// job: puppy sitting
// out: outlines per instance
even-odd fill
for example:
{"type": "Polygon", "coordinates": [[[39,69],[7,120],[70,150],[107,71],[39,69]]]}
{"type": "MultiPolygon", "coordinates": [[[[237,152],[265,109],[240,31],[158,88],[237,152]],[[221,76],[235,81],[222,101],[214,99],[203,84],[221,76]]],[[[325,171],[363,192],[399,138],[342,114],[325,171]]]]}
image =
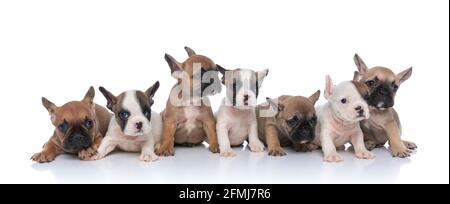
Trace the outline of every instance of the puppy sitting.
{"type": "Polygon", "coordinates": [[[104,157],[109,153],[117,148],[124,151],[135,152],[141,151],[140,160],[147,162],[157,160],[158,157],[155,153],[155,146],[159,145],[162,128],[162,120],[158,113],[151,110],[151,107],[154,102],[152,98],[159,87],[159,82],[157,82],[145,92],[134,90],[124,92],[118,96],[114,95],[101,86],[99,89],[105,97],[107,101],[107,108],[113,111],[115,117],[112,118],[110,122],[108,132],[98,148],[98,153],[90,159],[100,159],[104,157]]]}
{"type": "Polygon", "coordinates": [[[394,105],[394,99],[400,85],[410,77],[412,73],[412,68],[407,69],[395,75],[390,69],[383,67],[376,67],[369,69],[360,57],[356,54],[354,58],[356,64],[361,75],[360,82],[365,83],[369,88],[371,93],[368,102],[370,110],[370,119],[362,121],[361,126],[364,133],[364,136],[366,147],[370,150],[376,147],[384,146],[387,141],[389,142],[393,156],[402,158],[410,156],[411,151],[417,148],[416,144],[412,142],[401,140],[401,125],[398,114],[393,107],[394,105]]]}
{"type": "Polygon", "coordinates": [[[307,98],[300,96],[282,96],[276,99],[271,99],[267,98],[267,103],[259,105],[256,108],[259,138],[267,144],[268,150],[268,154],[272,156],[282,156],[287,155],[282,147],[294,146],[292,147],[297,151],[308,151],[307,142],[312,141],[315,137],[315,129],[317,121],[316,112],[314,108],[314,105],[320,96],[320,91],[314,92],[314,94],[307,98]]]}
{"type": "Polygon", "coordinates": [[[345,149],[344,145],[349,142],[353,145],[356,157],[362,159],[373,159],[374,155],[365,148],[363,134],[359,124],[360,121],[369,118],[369,113],[368,106],[361,94],[363,92],[364,86],[355,81],[349,81],[343,82],[334,87],[331,79],[328,75],[326,78],[326,85],[324,95],[328,101],[327,103],[316,108],[319,123],[316,129],[316,134],[319,136],[312,142],[316,145],[321,146],[324,156],[324,161],[329,162],[338,162],[343,161],[343,157],[337,153],[336,146],[340,149],[345,149]]]}
{"type": "Polygon", "coordinates": [[[109,112],[103,107],[94,103],[93,100],[95,93],[94,88],[90,87],[83,100],[69,102],[60,107],[58,107],[53,103],[43,97],[42,100],[43,105],[48,111],[51,117],[51,121],[55,128],[53,135],[50,139],[44,146],[42,151],[33,155],[31,159],[34,161],[42,163],[53,161],[57,155],[64,153],[77,154],[79,158],[84,160],[87,159],[96,153],[97,148],[106,132],[108,127],[108,123],[111,117],[109,112]]]}
{"type": "Polygon", "coordinates": [[[184,47],[190,57],[182,63],[177,62],[172,56],[166,54],[165,59],[170,67],[172,76],[178,80],[172,89],[164,111],[161,114],[163,121],[163,133],[160,148],[156,150],[158,155],[169,156],[174,156],[174,144],[191,146],[200,144],[206,140],[209,144],[209,150],[215,154],[219,151],[216,132],[216,122],[210,104],[208,96],[216,94],[221,91],[221,86],[216,65],[212,60],[204,56],[196,54],[191,48],[184,47]]]}
{"type": "Polygon", "coordinates": [[[226,96],[222,102],[222,104],[217,114],[217,134],[220,151],[220,155],[226,157],[232,157],[236,155],[230,147],[241,145],[248,137],[250,150],[256,152],[260,152],[264,150],[264,144],[259,140],[258,136],[257,123],[255,111],[256,101],[261,86],[264,79],[268,73],[267,69],[262,71],[256,72],[246,69],[227,70],[218,65],[217,66],[219,72],[223,75],[222,82],[227,88],[226,96]]]}

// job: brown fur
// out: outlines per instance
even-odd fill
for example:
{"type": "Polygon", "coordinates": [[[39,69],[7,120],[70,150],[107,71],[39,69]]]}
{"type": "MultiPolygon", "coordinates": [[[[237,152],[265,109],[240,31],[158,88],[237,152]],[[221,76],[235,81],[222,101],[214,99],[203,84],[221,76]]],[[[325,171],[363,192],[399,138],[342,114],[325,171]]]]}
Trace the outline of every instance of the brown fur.
{"type": "Polygon", "coordinates": [[[106,133],[111,116],[111,114],[103,107],[93,103],[93,100],[95,93],[92,87],[91,87],[85,97],[82,101],[75,101],[69,102],[59,108],[51,102],[44,98],[42,100],[44,105],[47,109],[51,117],[51,121],[55,128],[54,133],[47,143],[44,144],[42,151],[33,155],[31,159],[34,161],[42,163],[46,162],[50,162],[54,160],[56,156],[62,153],[77,154],[80,159],[86,159],[95,154],[98,147],[103,137],[106,133]],[[89,135],[93,141],[91,147],[77,152],[70,151],[64,149],[63,145],[65,138],[64,134],[58,130],[58,125],[63,123],[64,119],[70,126],[77,125],[84,122],[86,118],[93,118],[94,122],[93,127],[89,130],[89,135]]]}

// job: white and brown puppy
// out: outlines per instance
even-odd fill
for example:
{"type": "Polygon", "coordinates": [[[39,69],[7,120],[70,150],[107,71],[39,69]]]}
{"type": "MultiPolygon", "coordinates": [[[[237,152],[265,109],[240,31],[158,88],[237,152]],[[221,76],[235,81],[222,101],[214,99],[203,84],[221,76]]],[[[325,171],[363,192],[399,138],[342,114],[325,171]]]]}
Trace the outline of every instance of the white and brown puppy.
{"type": "Polygon", "coordinates": [[[387,141],[389,142],[393,156],[402,158],[410,156],[411,151],[417,148],[416,144],[412,142],[401,140],[401,125],[398,114],[393,107],[394,105],[394,99],[400,85],[408,79],[409,79],[412,73],[412,68],[409,68],[403,71],[398,74],[394,74],[390,69],[383,67],[374,67],[369,69],[360,57],[355,53],[354,60],[361,76],[360,82],[364,83],[370,88],[370,97],[368,98],[368,102],[370,110],[370,119],[362,121],[361,126],[364,133],[364,136],[366,147],[370,150],[376,147],[384,146],[387,141]]]}
{"type": "Polygon", "coordinates": [[[223,100],[219,110],[216,115],[217,122],[216,127],[219,146],[221,156],[228,157],[237,156],[230,147],[242,145],[248,138],[250,151],[259,152],[264,151],[264,144],[259,140],[256,115],[255,110],[257,98],[263,81],[268,73],[268,69],[257,72],[247,69],[243,69],[227,70],[217,64],[218,71],[222,74],[222,82],[226,87],[226,96],[223,100]]]}
{"type": "Polygon", "coordinates": [[[162,121],[159,114],[150,109],[154,102],[152,98],[159,87],[159,82],[157,82],[145,92],[134,90],[124,92],[117,97],[103,87],[98,88],[107,100],[107,108],[114,112],[115,117],[111,119],[108,130],[97,151],[97,154],[91,159],[100,159],[104,157],[109,153],[117,148],[124,151],[133,152],[141,151],[140,160],[143,161],[153,161],[158,159],[158,157],[155,153],[155,147],[159,145],[162,129],[162,121]]]}
{"type": "Polygon", "coordinates": [[[353,81],[345,81],[336,86],[333,85],[331,78],[327,75],[326,80],[326,85],[324,95],[328,101],[327,103],[316,108],[319,123],[316,128],[316,134],[318,137],[312,142],[316,145],[321,146],[324,156],[324,161],[329,162],[338,162],[343,161],[343,157],[337,152],[337,149],[343,149],[345,144],[349,142],[353,145],[356,157],[362,159],[370,159],[374,158],[374,154],[367,150],[364,144],[363,133],[360,127],[360,121],[369,118],[369,110],[366,102],[361,93],[359,82],[353,81]]]}

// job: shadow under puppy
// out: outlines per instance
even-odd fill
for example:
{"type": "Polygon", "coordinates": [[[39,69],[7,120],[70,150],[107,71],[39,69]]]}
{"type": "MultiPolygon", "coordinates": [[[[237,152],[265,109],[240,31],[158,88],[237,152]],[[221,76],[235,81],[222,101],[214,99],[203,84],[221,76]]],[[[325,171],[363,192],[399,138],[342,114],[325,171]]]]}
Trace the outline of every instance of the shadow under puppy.
{"type": "Polygon", "coordinates": [[[336,86],[333,85],[331,78],[327,75],[326,80],[326,85],[324,95],[328,102],[326,104],[318,106],[316,109],[319,121],[318,125],[316,128],[316,133],[318,136],[313,142],[313,144],[320,146],[324,154],[324,161],[329,162],[338,162],[343,161],[343,157],[337,153],[337,150],[345,150],[345,144],[349,142],[353,145],[356,157],[362,159],[372,159],[376,156],[366,149],[364,143],[363,133],[360,127],[360,121],[369,118],[369,109],[364,97],[368,95],[367,87],[355,80],[343,82],[336,86]]]}
{"type": "Polygon", "coordinates": [[[268,73],[268,69],[257,72],[247,69],[243,69],[227,70],[218,65],[216,66],[222,75],[222,82],[226,87],[226,96],[223,100],[219,110],[216,115],[217,119],[217,134],[220,151],[220,155],[226,157],[232,157],[236,156],[230,146],[235,146],[242,145],[245,140],[249,139],[249,147],[251,151],[256,152],[264,151],[264,144],[260,141],[258,137],[257,122],[255,110],[257,98],[263,81],[268,73]]]}
{"type": "Polygon", "coordinates": [[[355,53],[354,60],[359,70],[360,78],[360,82],[364,83],[370,88],[370,97],[368,98],[368,102],[370,110],[370,118],[361,122],[361,127],[364,133],[365,145],[370,151],[376,147],[380,147],[385,145],[388,140],[389,142],[393,156],[402,158],[409,157],[412,150],[417,148],[415,143],[407,141],[401,139],[401,125],[399,117],[393,106],[394,106],[394,101],[397,91],[402,83],[409,79],[412,74],[412,68],[407,69],[397,74],[387,68],[378,66],[369,69],[360,57],[355,53]]]}
{"type": "Polygon", "coordinates": [[[153,97],[159,87],[159,82],[157,82],[144,92],[136,90],[132,90],[124,92],[117,96],[114,95],[103,87],[98,88],[105,97],[107,101],[107,108],[111,110],[114,114],[110,121],[108,130],[97,151],[97,154],[90,159],[94,160],[101,159],[113,150],[118,149],[130,152],[136,152],[141,151],[140,160],[148,162],[159,159],[155,152],[155,146],[159,145],[162,129],[162,120],[158,113],[151,110],[151,106],[154,104],[153,97]]]}
{"type": "Polygon", "coordinates": [[[300,96],[290,96],[284,95],[276,99],[272,99],[266,98],[267,102],[259,105],[256,108],[259,138],[267,144],[268,150],[268,154],[272,156],[284,156],[286,154],[282,147],[292,146],[297,151],[308,151],[307,144],[315,138],[315,129],[317,121],[316,112],[314,106],[320,96],[320,91],[317,91],[308,98],[300,96]]]}
{"type": "Polygon", "coordinates": [[[174,144],[192,146],[200,144],[206,140],[209,144],[209,150],[214,153],[218,153],[219,149],[216,132],[216,121],[210,105],[208,96],[220,93],[221,87],[216,65],[212,60],[205,56],[196,54],[192,49],[185,47],[189,57],[182,63],[178,62],[171,56],[166,53],[165,58],[170,68],[172,77],[176,78],[177,82],[172,89],[164,111],[161,114],[163,121],[163,133],[160,148],[156,150],[158,155],[167,156],[174,156],[174,144]]]}
{"type": "Polygon", "coordinates": [[[42,98],[42,104],[49,112],[51,121],[55,128],[53,135],[48,142],[44,144],[42,151],[33,155],[31,158],[34,161],[42,163],[53,161],[57,155],[64,153],[77,154],[79,158],[85,160],[95,154],[100,143],[107,130],[109,121],[111,117],[110,113],[103,107],[94,103],[93,100],[95,95],[95,91],[93,87],[90,87],[83,100],[69,102],[60,107],[57,106],[45,98],[42,98]]]}

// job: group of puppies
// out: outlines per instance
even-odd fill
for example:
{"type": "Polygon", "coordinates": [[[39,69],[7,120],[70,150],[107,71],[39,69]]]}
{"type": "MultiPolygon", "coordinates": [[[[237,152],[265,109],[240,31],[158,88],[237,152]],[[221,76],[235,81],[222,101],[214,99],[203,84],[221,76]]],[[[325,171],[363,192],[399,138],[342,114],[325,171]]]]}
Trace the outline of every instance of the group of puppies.
{"type": "Polygon", "coordinates": [[[206,142],[210,151],[224,157],[236,156],[231,147],[240,146],[247,141],[249,149],[253,152],[263,152],[267,146],[268,154],[272,156],[285,156],[284,147],[293,147],[294,150],[304,152],[322,149],[325,162],[339,162],[344,160],[337,150],[344,150],[347,143],[351,143],[356,157],[362,159],[371,159],[375,157],[371,150],[389,143],[393,157],[408,157],[417,146],[413,143],[401,139],[401,126],[399,118],[393,107],[396,93],[400,85],[412,75],[412,67],[396,75],[389,68],[381,67],[368,68],[359,56],[355,55],[354,59],[358,69],[354,74],[353,80],[334,85],[330,77],[326,76],[326,85],[323,94],[328,103],[314,107],[320,96],[320,90],[308,97],[284,95],[273,99],[267,97],[265,103],[259,105],[255,104],[263,82],[269,70],[255,71],[248,69],[226,69],[215,63],[208,57],[196,54],[192,49],[185,47],[189,57],[182,64],[166,53],[165,58],[177,83],[172,88],[164,110],[159,114],[151,109],[154,96],[159,87],[158,81],[145,91],[131,90],[115,95],[103,87],[98,88],[107,100],[106,108],[94,103],[95,90],[91,86],[82,100],[69,102],[60,107],[42,97],[43,106],[49,111],[51,121],[55,128],[53,135],[43,147],[42,151],[33,155],[31,159],[37,162],[51,162],[61,153],[77,154],[81,160],[97,160],[103,158],[113,151],[141,152],[139,159],[146,162],[157,160],[159,156],[174,156],[174,145],[193,146],[206,142]],[[221,92],[222,85],[226,86],[226,94],[218,111],[213,114],[208,97],[221,92]]]}

